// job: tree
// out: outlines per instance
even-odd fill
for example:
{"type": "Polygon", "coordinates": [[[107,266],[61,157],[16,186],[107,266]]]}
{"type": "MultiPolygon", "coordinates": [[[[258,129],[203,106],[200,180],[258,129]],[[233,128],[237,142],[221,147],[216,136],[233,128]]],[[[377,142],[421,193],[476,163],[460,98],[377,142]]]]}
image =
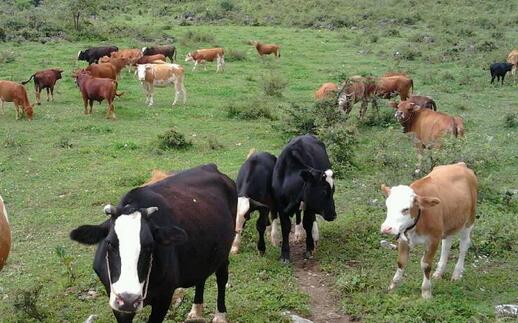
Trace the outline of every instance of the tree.
{"type": "Polygon", "coordinates": [[[79,32],[80,26],[80,18],[82,15],[95,14],[100,0],[69,0],[65,2],[70,15],[72,16],[75,30],[79,32]]]}

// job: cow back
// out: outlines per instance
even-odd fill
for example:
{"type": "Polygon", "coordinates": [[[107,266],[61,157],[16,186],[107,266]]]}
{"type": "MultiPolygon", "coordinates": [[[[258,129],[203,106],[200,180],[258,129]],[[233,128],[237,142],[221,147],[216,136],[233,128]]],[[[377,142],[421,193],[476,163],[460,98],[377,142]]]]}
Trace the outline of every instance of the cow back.
{"type": "Polygon", "coordinates": [[[272,202],[272,192],[271,188],[272,184],[272,179],[274,167],[277,159],[274,155],[264,152],[260,152],[252,155],[244,162],[239,171],[236,181],[237,188],[239,197],[247,197],[259,202],[270,205],[272,202]]]}

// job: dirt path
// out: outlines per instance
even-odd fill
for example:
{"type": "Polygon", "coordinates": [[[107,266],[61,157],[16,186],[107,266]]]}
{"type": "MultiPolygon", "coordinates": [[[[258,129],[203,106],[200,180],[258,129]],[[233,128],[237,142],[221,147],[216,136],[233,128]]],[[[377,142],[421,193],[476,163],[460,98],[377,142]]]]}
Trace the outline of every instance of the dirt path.
{"type": "Polygon", "coordinates": [[[328,287],[330,284],[330,278],[325,273],[321,271],[318,261],[314,258],[305,260],[303,256],[305,249],[305,242],[293,242],[293,239],[290,239],[291,258],[295,275],[302,290],[310,296],[311,311],[311,315],[310,319],[315,323],[334,323],[353,322],[349,317],[341,313],[340,309],[340,301],[338,296],[328,287]]]}

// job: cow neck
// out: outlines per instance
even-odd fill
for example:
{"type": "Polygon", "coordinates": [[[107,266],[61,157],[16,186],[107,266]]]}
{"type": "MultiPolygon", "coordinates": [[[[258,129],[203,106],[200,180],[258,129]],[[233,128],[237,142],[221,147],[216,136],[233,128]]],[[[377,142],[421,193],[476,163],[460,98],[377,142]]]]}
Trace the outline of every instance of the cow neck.
{"type": "Polygon", "coordinates": [[[413,224],[408,227],[404,229],[403,233],[401,233],[401,232],[396,235],[396,240],[399,240],[402,236],[404,240],[408,240],[407,236],[407,232],[408,232],[416,227],[417,224],[420,219],[422,211],[420,207],[418,210],[418,213],[415,220],[413,224]]]}
{"type": "MultiPolygon", "coordinates": [[[[151,273],[153,261],[153,254],[151,254],[150,257],[150,263],[148,268],[148,272],[146,278],[144,282],[145,286],[142,302],[146,299],[149,286],[150,273],[151,273]]],[[[107,268],[109,284],[110,288],[110,292],[113,291],[113,286],[111,278],[111,273],[110,269],[108,252],[106,252],[105,259],[107,268]]]]}

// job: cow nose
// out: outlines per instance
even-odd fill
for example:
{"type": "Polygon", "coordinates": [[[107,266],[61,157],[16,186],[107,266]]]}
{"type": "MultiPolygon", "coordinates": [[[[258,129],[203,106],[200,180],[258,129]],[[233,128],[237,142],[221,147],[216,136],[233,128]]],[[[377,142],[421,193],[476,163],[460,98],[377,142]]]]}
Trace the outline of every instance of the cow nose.
{"type": "Polygon", "coordinates": [[[389,234],[392,230],[392,228],[390,227],[384,227],[383,229],[382,227],[382,232],[385,234],[389,234]]]}
{"type": "Polygon", "coordinates": [[[142,296],[135,294],[123,293],[116,296],[116,303],[119,311],[128,312],[133,312],[137,311],[140,307],[142,303],[142,296]]]}

